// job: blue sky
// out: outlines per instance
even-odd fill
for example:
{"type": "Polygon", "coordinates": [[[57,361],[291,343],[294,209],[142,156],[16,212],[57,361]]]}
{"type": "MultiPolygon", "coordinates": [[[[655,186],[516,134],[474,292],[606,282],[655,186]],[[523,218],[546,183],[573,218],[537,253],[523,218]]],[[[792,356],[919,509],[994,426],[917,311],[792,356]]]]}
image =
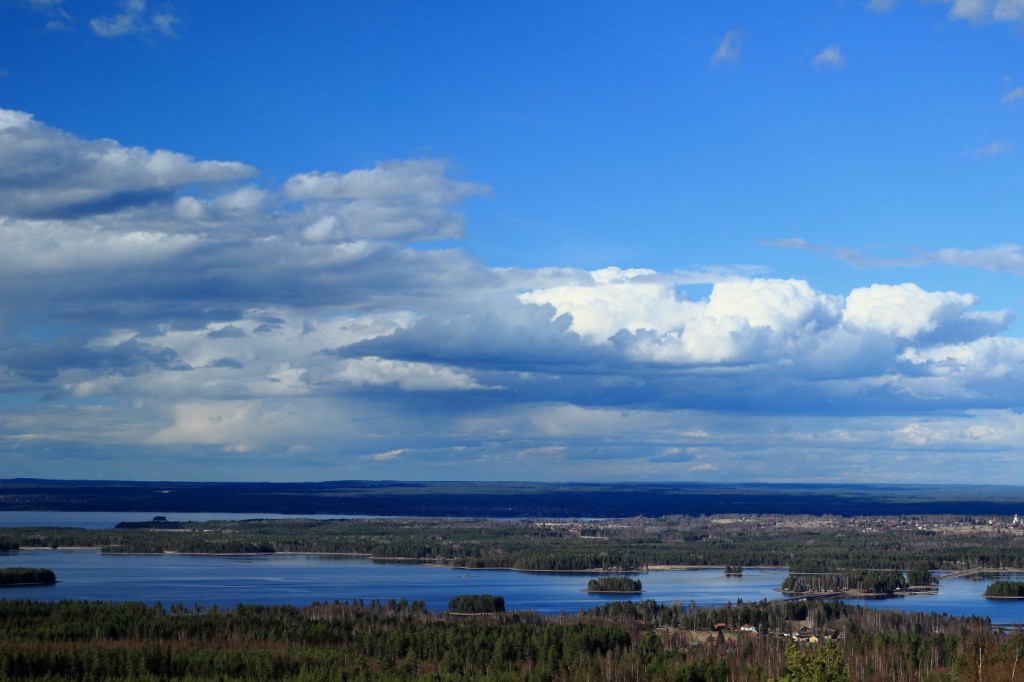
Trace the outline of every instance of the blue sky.
{"type": "Polygon", "coordinates": [[[323,3],[6,0],[0,14],[0,477],[216,480],[450,479],[584,481],[814,481],[1024,483],[1024,331],[1020,279],[1024,271],[1024,1],[990,0],[776,3],[754,2],[365,2],[323,3]]]}

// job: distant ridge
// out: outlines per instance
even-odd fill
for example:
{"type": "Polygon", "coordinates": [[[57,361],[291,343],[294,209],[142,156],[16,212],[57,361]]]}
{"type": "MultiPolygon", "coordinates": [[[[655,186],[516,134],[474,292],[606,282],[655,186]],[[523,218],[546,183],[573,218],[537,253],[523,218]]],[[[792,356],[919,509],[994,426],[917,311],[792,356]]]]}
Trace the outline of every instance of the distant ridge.
{"type": "Polygon", "coordinates": [[[922,514],[1009,515],[1024,513],[1024,486],[947,485],[716,483],[593,483],[341,481],[283,483],[59,480],[23,479],[0,479],[0,511],[115,511],[196,513],[307,514],[513,518],[522,517],[611,517],[732,514],[796,514],[857,516],[922,514]]]}

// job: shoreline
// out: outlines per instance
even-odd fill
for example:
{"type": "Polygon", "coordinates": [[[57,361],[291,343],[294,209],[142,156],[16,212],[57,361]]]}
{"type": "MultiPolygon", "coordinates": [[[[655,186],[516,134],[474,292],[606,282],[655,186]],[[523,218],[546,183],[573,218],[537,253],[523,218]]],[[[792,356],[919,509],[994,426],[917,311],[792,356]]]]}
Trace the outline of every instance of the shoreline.
{"type": "MultiPolygon", "coordinates": [[[[444,559],[405,557],[380,557],[366,552],[292,551],[248,552],[183,552],[172,550],[163,550],[156,552],[107,552],[111,555],[156,556],[160,555],[230,557],[261,556],[309,556],[361,558],[381,563],[414,563],[429,567],[455,569],[469,571],[511,571],[529,573],[576,574],[636,574],[666,571],[724,570],[727,565],[693,564],[657,564],[635,569],[606,569],[600,568],[578,569],[539,569],[508,566],[457,566],[444,559]]],[[[883,593],[853,593],[837,597],[841,599],[883,599],[934,594],[925,590],[911,590],[906,592],[887,595],[883,593]]],[[[23,546],[11,552],[26,551],[102,551],[106,546],[23,546]]],[[[743,569],[758,570],[789,571],[789,566],[753,565],[743,569]]],[[[1024,569],[1003,568],[999,569],[985,569],[985,572],[1000,573],[1023,573],[1024,569]]],[[[801,593],[779,591],[788,598],[801,598],[801,593]]],[[[995,599],[1024,599],[1024,597],[985,597],[995,599]]],[[[729,577],[743,577],[743,572],[725,574],[729,577]]],[[[807,598],[817,598],[814,594],[807,598]]]]}

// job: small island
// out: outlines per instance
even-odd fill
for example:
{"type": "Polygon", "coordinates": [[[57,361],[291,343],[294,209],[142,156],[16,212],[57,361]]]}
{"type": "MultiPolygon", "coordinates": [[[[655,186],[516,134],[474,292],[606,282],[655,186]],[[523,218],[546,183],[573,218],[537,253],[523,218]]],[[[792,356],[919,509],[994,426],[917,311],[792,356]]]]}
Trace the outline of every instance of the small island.
{"type": "Polygon", "coordinates": [[[56,583],[56,578],[54,572],[50,569],[22,567],[0,568],[0,587],[25,586],[48,585],[52,585],[56,583]]]}
{"type": "Polygon", "coordinates": [[[1024,582],[1016,581],[997,581],[992,583],[988,586],[983,594],[984,598],[995,599],[1024,599],[1024,582]]]}
{"type": "Polygon", "coordinates": [[[586,591],[593,593],[638,593],[642,592],[642,584],[640,580],[621,576],[615,576],[611,577],[603,577],[589,580],[586,591]]]}

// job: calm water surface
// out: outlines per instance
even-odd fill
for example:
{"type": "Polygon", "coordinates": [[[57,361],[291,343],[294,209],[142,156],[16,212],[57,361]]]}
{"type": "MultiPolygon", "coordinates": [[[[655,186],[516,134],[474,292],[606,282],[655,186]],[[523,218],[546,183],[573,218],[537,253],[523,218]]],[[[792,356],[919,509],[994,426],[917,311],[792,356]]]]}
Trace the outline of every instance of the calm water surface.
{"type": "MultiPolygon", "coordinates": [[[[0,598],[100,600],[229,607],[242,603],[307,605],[315,601],[390,599],[422,600],[432,609],[443,610],[453,595],[475,593],[504,595],[508,609],[529,609],[547,613],[573,612],[618,599],[653,599],[657,601],[720,605],[740,599],[750,602],[781,597],[777,589],[788,573],[785,569],[746,569],[741,577],[726,577],[721,569],[657,571],[640,575],[645,590],[642,595],[591,595],[582,591],[593,574],[553,573],[452,569],[400,563],[377,563],[366,559],[302,555],[215,556],[173,555],[103,555],[97,550],[42,550],[0,553],[0,567],[34,566],[54,569],[60,582],[56,586],[0,588],[0,598]]],[[[939,595],[856,602],[872,608],[985,616],[995,623],[1024,623],[1024,601],[984,599],[981,595],[992,579],[961,578],[942,581],[939,595]]],[[[100,529],[113,527],[117,522],[150,520],[158,513],[92,512],[0,512],[0,526],[50,526],[100,529]]],[[[252,518],[290,518],[282,515],[163,513],[170,520],[234,520],[252,518]]],[[[1001,575],[999,579],[1024,580],[1023,575],[1001,575]]],[[[339,516],[309,516],[305,518],[354,518],[339,516]]]]}
{"type": "Polygon", "coordinates": [[[77,599],[154,602],[228,606],[245,603],[306,605],[314,601],[390,599],[423,600],[430,609],[444,609],[452,596],[473,592],[504,595],[508,609],[526,609],[544,612],[573,612],[617,599],[637,598],[719,605],[740,598],[750,602],[777,597],[776,589],[787,573],[783,570],[747,570],[742,578],[726,578],[722,570],[662,571],[643,574],[644,595],[591,595],[582,591],[593,574],[527,572],[454,569],[403,563],[377,563],[367,559],[301,555],[218,556],[173,555],[105,555],[96,550],[57,550],[43,549],[0,554],[0,567],[24,565],[53,568],[60,582],[54,586],[0,588],[0,598],[29,598],[43,600],[77,599]]]}
{"type": "Polygon", "coordinates": [[[111,529],[123,521],[133,522],[148,521],[159,515],[170,521],[195,521],[263,519],[306,518],[322,520],[348,518],[387,518],[356,515],[292,515],[249,513],[215,513],[127,512],[0,511],[0,527],[54,527],[94,529],[111,529]]]}
{"type": "MultiPolygon", "coordinates": [[[[785,569],[746,569],[741,577],[726,577],[721,569],[653,571],[640,576],[645,589],[642,595],[595,595],[582,592],[592,574],[453,569],[402,563],[378,563],[367,559],[301,555],[219,556],[172,555],[105,555],[96,550],[60,550],[42,549],[0,554],[0,566],[32,566],[53,568],[60,582],[54,586],[0,588],[0,598],[24,598],[53,601],[62,599],[120,601],[229,607],[242,603],[307,605],[315,601],[390,599],[423,600],[429,608],[443,611],[452,595],[480,593],[503,595],[508,609],[525,609],[548,613],[576,611],[618,599],[653,599],[657,601],[720,605],[740,599],[749,602],[780,598],[777,588],[788,573],[785,569]]],[[[995,623],[1024,623],[1024,601],[986,600],[980,596],[991,580],[953,579],[942,581],[940,595],[858,602],[872,608],[987,616],[995,623]]],[[[1024,575],[1009,575],[1001,579],[1023,579],[1024,575]]]]}

